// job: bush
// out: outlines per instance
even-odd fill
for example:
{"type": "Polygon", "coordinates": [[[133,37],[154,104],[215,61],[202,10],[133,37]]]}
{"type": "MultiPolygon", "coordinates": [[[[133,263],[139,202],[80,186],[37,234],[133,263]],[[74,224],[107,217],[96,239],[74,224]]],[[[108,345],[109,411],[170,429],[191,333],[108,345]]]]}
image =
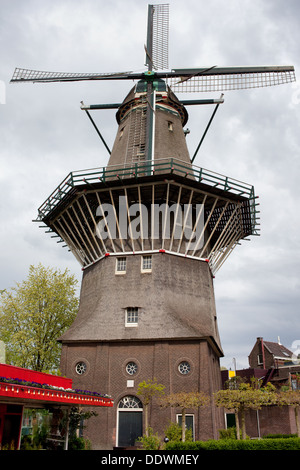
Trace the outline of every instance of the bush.
{"type": "Polygon", "coordinates": [[[269,439],[288,438],[296,438],[298,437],[297,434],[269,434],[261,437],[264,439],[269,439]]]}
{"type": "MultiPolygon", "coordinates": [[[[182,431],[182,427],[177,423],[173,423],[171,422],[168,427],[165,431],[165,435],[168,440],[171,441],[181,441],[182,431]]],[[[186,429],[185,438],[185,442],[189,442],[193,441],[192,433],[192,429],[186,429]]]]}
{"type": "Polygon", "coordinates": [[[169,442],[166,446],[166,450],[192,450],[196,451],[201,450],[263,450],[300,450],[300,438],[293,438],[287,439],[284,438],[280,439],[256,439],[238,440],[234,439],[214,440],[205,441],[185,442],[169,442]]]}
{"type": "Polygon", "coordinates": [[[142,443],[142,448],[145,450],[158,450],[160,449],[162,445],[161,440],[158,435],[158,433],[154,434],[152,427],[148,427],[148,436],[145,435],[139,438],[137,441],[142,443]]]}
{"type": "Polygon", "coordinates": [[[236,427],[231,427],[227,429],[220,429],[219,432],[219,436],[221,440],[228,439],[235,439],[237,438],[236,427]]]}
{"type": "MultiPolygon", "coordinates": [[[[222,439],[237,439],[237,432],[236,427],[231,427],[227,429],[220,429],[219,432],[219,438],[222,439]]],[[[242,432],[240,429],[240,439],[242,439],[242,432]]],[[[246,436],[246,439],[249,439],[249,436],[246,436]]]]}
{"type": "Polygon", "coordinates": [[[69,440],[68,446],[68,450],[90,450],[91,448],[90,441],[87,439],[82,438],[80,437],[72,436],[69,440]]]}

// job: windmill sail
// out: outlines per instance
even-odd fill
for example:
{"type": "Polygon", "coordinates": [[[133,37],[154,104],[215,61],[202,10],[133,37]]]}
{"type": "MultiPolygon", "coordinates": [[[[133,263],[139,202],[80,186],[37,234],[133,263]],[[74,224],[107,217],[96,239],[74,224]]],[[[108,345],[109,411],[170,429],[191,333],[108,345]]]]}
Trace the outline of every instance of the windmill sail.
{"type": "Polygon", "coordinates": [[[58,72],[42,71],[29,69],[19,68],[15,68],[11,81],[13,83],[22,82],[43,82],[41,83],[50,82],[60,82],[92,80],[125,79],[131,77],[131,72],[102,73],[84,73],[62,72],[58,72]]]}
{"type": "MultiPolygon", "coordinates": [[[[151,72],[153,78],[167,79],[169,85],[176,93],[185,92],[203,92],[224,91],[251,88],[271,86],[293,82],[296,80],[295,71],[293,66],[260,66],[238,67],[217,67],[190,69],[176,69],[166,72],[151,72]]],[[[20,68],[16,68],[11,79],[11,83],[38,82],[63,82],[93,80],[139,80],[145,78],[146,73],[136,73],[129,71],[125,72],[107,73],[72,73],[42,71],[20,68]]],[[[146,79],[150,80],[149,75],[146,79]]]]}
{"type": "Polygon", "coordinates": [[[146,63],[148,66],[148,71],[150,80],[147,80],[147,100],[146,123],[146,132],[145,153],[147,161],[150,162],[153,160],[155,127],[155,108],[156,104],[155,91],[153,84],[153,69],[164,68],[168,68],[168,47],[169,13],[169,4],[162,4],[160,5],[148,5],[148,12],[147,44],[146,49],[146,63]]]}
{"type": "Polygon", "coordinates": [[[245,89],[263,87],[288,83],[295,81],[295,72],[293,66],[264,66],[260,67],[227,67],[225,68],[213,67],[209,69],[175,69],[173,74],[169,80],[169,86],[176,92],[204,92],[223,91],[245,89]]]}
{"type": "Polygon", "coordinates": [[[146,65],[148,65],[148,70],[168,69],[169,65],[168,65],[169,21],[169,4],[161,4],[159,5],[148,5],[148,25],[147,34],[146,57],[146,65]]]}

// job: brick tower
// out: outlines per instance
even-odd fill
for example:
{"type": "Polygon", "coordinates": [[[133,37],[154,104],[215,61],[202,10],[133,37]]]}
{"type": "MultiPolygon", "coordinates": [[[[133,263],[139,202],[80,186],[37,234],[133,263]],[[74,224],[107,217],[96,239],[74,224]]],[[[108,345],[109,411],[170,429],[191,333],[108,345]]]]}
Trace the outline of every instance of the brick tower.
{"type": "MultiPolygon", "coordinates": [[[[107,166],[103,168],[71,172],[39,208],[37,221],[44,223],[56,237],[60,237],[82,266],[83,273],[78,314],[73,324],[60,339],[62,345],[61,372],[71,378],[76,388],[98,390],[112,396],[115,407],[98,411],[98,416],[89,420],[85,433],[92,443],[93,449],[108,449],[132,445],[144,431],[144,406],[136,391],[140,382],[155,379],[164,385],[166,393],[185,391],[201,391],[211,395],[221,387],[220,358],[223,354],[218,331],[213,282],[214,275],[241,240],[256,233],[256,200],[253,186],[195,166],[188,152],[184,127],[188,121],[187,105],[216,103],[215,112],[222,100],[179,101],[173,90],[188,91],[184,88],[193,86],[193,91],[218,91],[294,81],[294,67],[255,67],[194,69],[165,72],[153,71],[153,64],[159,69],[165,68],[165,29],[167,22],[167,5],[149,5],[147,55],[148,70],[142,74],[64,74],[16,69],[12,82],[40,81],[105,80],[133,79],[137,82],[121,104],[81,106],[87,112],[99,108],[117,108],[117,133],[107,166]]],[[[195,439],[218,438],[218,429],[224,427],[223,412],[212,406],[187,410],[187,424],[192,428],[195,439]]],[[[180,409],[160,409],[154,400],[150,412],[150,426],[162,436],[170,421],[181,421],[180,409]]]]}

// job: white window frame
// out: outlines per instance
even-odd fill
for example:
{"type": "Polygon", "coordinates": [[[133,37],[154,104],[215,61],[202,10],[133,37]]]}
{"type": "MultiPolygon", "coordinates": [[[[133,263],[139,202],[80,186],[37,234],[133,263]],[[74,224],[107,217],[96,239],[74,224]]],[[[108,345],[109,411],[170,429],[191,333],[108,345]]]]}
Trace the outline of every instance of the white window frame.
{"type": "Polygon", "coordinates": [[[141,258],[141,272],[144,273],[148,273],[152,272],[152,255],[143,255],[141,258]],[[148,261],[146,261],[147,258],[147,260],[151,259],[150,260],[151,267],[145,267],[146,264],[146,266],[148,265],[148,261]]]}
{"type": "Polygon", "coordinates": [[[137,307],[127,307],[125,311],[125,326],[128,327],[136,327],[138,326],[139,308],[137,307]],[[133,322],[132,320],[133,317],[133,322]]]}
{"type": "Polygon", "coordinates": [[[117,257],[116,259],[116,263],[115,272],[116,274],[121,275],[126,274],[127,264],[127,258],[125,257],[117,257]],[[124,270],[123,268],[124,266],[124,270]]]}
{"type": "MultiPolygon", "coordinates": [[[[195,415],[192,413],[187,413],[186,415],[186,419],[188,417],[192,418],[192,434],[193,442],[195,439],[195,415]]],[[[176,414],[176,420],[177,424],[180,424],[179,421],[182,421],[182,414],[180,413],[181,414],[176,414]],[[178,419],[181,418],[181,420],[178,419]]],[[[187,427],[186,428],[187,430],[187,427]]]]}

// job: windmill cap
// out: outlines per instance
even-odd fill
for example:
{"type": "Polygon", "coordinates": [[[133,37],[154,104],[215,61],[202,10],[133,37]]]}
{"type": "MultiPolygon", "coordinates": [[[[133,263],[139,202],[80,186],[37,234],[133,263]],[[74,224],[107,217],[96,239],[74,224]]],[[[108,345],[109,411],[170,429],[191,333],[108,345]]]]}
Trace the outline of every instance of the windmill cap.
{"type": "MultiPolygon", "coordinates": [[[[157,93],[164,93],[166,94],[164,102],[165,104],[170,106],[176,110],[180,116],[182,123],[183,128],[188,120],[188,113],[185,107],[176,96],[164,80],[156,77],[154,80],[152,77],[151,81],[154,88],[157,93]]],[[[146,78],[138,81],[138,83],[132,88],[123,101],[116,114],[116,118],[119,125],[121,121],[130,109],[136,98],[136,94],[143,94],[147,92],[147,85],[149,80],[146,78]]]]}

